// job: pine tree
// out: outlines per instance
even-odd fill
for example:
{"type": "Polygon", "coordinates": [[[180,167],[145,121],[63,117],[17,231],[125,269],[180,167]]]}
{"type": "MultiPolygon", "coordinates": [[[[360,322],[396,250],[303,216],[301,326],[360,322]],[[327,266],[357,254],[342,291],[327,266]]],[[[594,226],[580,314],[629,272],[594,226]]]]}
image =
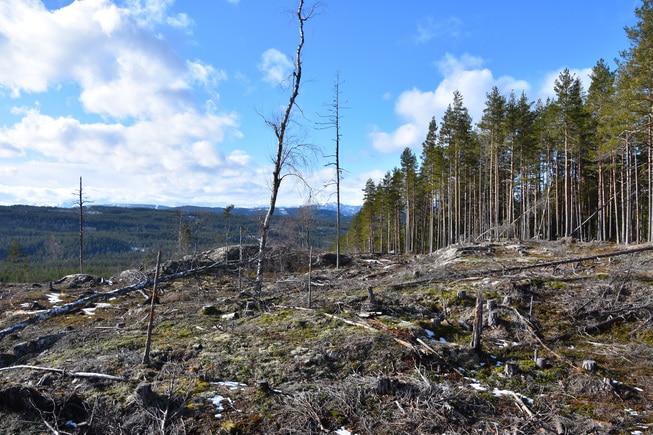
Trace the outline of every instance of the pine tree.
{"type": "Polygon", "coordinates": [[[425,140],[422,144],[421,164],[420,173],[425,194],[428,210],[428,228],[426,232],[428,233],[428,252],[432,253],[436,244],[435,236],[436,234],[436,210],[439,206],[439,199],[441,196],[439,190],[443,176],[443,157],[442,148],[437,146],[437,124],[434,117],[430,120],[428,132],[425,140]]]}
{"type": "Polygon", "coordinates": [[[466,222],[463,216],[464,206],[463,198],[469,192],[465,189],[470,186],[466,181],[472,181],[471,172],[466,171],[474,166],[474,155],[476,151],[476,144],[473,140],[472,133],[472,121],[467,109],[463,104],[463,98],[459,91],[455,91],[452,105],[449,105],[444,114],[442,119],[438,141],[439,145],[445,148],[445,154],[449,163],[449,170],[447,187],[448,207],[447,217],[448,227],[447,244],[458,242],[463,235],[463,229],[466,222]],[[465,182],[463,179],[467,175],[465,182]]]}
{"type": "Polygon", "coordinates": [[[23,250],[22,245],[17,240],[13,240],[7,251],[7,256],[5,266],[5,274],[7,277],[15,282],[25,282],[29,277],[29,259],[27,255],[23,250]]]}
{"type": "Polygon", "coordinates": [[[495,85],[487,96],[482,118],[479,126],[483,148],[483,155],[486,160],[486,188],[482,190],[487,198],[488,205],[486,212],[491,238],[498,239],[499,235],[501,194],[502,181],[500,163],[503,159],[501,153],[505,143],[506,100],[495,85]]]}
{"type": "Polygon", "coordinates": [[[615,125],[616,105],[615,96],[616,98],[615,75],[602,58],[592,69],[591,81],[586,102],[586,107],[590,117],[589,128],[594,151],[594,159],[596,163],[597,188],[596,192],[597,204],[597,210],[596,237],[598,241],[608,240],[610,232],[610,214],[608,208],[611,204],[609,192],[611,171],[610,166],[613,157],[617,151],[618,143],[615,139],[617,135],[614,129],[615,125]]]}
{"type": "MultiPolygon", "coordinates": [[[[633,175],[631,169],[632,157],[636,157],[638,151],[634,142],[637,136],[641,136],[641,141],[643,145],[641,152],[647,155],[647,191],[649,192],[647,206],[648,210],[647,241],[653,241],[653,195],[649,193],[653,191],[653,0],[643,0],[641,6],[635,9],[635,14],[638,20],[634,26],[625,28],[626,34],[631,44],[629,49],[622,52],[618,70],[618,82],[620,105],[626,111],[621,115],[628,119],[629,126],[622,131],[623,145],[629,151],[622,154],[626,160],[625,182],[627,186],[632,187],[632,180],[637,181],[637,173],[633,175]]],[[[630,209],[630,198],[623,198],[627,215],[630,209]]],[[[625,238],[628,229],[627,225],[622,225],[626,231],[625,238]]],[[[628,243],[628,238],[623,241],[628,243]]],[[[631,194],[627,190],[626,195],[631,194]]]]}
{"type": "Polygon", "coordinates": [[[402,153],[400,158],[401,166],[403,190],[402,194],[404,206],[405,236],[405,252],[410,253],[414,251],[416,223],[416,218],[415,214],[416,208],[417,176],[417,160],[411,149],[407,147],[402,153]]]}
{"type": "Polygon", "coordinates": [[[556,97],[554,105],[557,115],[557,129],[560,135],[561,148],[563,164],[562,173],[563,184],[562,203],[564,225],[561,230],[563,235],[567,237],[572,235],[575,223],[573,206],[576,195],[575,187],[578,182],[580,162],[576,158],[581,146],[581,132],[583,125],[583,113],[582,86],[579,78],[568,70],[564,69],[556,80],[554,86],[556,97]]]}

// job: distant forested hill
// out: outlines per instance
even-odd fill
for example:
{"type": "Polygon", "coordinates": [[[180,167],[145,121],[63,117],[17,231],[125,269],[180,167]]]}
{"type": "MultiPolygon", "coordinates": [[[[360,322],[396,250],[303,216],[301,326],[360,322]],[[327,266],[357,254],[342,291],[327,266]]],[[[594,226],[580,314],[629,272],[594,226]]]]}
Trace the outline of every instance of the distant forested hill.
{"type": "MultiPolygon", "coordinates": [[[[266,210],[258,209],[184,207],[170,208],[111,206],[90,206],[84,208],[84,268],[86,273],[108,276],[119,271],[153,261],[157,251],[161,250],[164,258],[171,258],[185,254],[231,244],[244,243],[256,243],[262,218],[266,210]]],[[[12,206],[0,206],[0,280],[11,280],[10,265],[7,258],[12,245],[19,246],[28,261],[29,274],[24,279],[35,281],[54,279],[79,270],[79,209],[16,205],[12,206]]],[[[336,232],[336,212],[328,207],[278,208],[273,222],[272,243],[306,247],[310,245],[319,249],[331,249],[335,242],[336,232]]],[[[341,217],[344,234],[351,220],[350,215],[341,217]]]]}

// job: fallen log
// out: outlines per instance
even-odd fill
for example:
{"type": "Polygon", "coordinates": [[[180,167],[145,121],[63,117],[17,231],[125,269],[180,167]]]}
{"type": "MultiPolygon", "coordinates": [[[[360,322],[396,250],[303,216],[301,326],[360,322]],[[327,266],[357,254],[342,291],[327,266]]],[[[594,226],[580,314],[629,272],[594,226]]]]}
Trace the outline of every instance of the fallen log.
{"type": "Polygon", "coordinates": [[[500,269],[496,269],[488,271],[489,274],[516,272],[538,268],[543,268],[566,264],[578,262],[589,261],[597,259],[614,257],[617,256],[639,253],[653,250],[653,245],[641,246],[641,247],[608,253],[598,254],[587,256],[567,259],[535,264],[506,267],[500,269]]]}
{"type": "Polygon", "coordinates": [[[88,372],[74,372],[61,369],[46,367],[26,365],[17,365],[13,366],[0,368],[0,372],[11,370],[34,370],[52,372],[57,373],[63,376],[82,378],[105,379],[103,380],[120,381],[122,382],[127,381],[127,378],[100,373],[88,372]]]}
{"type": "MultiPolygon", "coordinates": [[[[108,292],[95,294],[78,300],[74,302],[50,310],[0,330],[0,339],[16,331],[21,330],[30,325],[58,316],[66,314],[95,302],[103,301],[151,286],[154,282],[154,279],[150,279],[128,286],[113,290],[108,292]]],[[[191,269],[162,277],[159,278],[159,282],[166,282],[185,277],[203,273],[222,265],[222,263],[214,263],[214,264],[195,269],[191,269]]]]}

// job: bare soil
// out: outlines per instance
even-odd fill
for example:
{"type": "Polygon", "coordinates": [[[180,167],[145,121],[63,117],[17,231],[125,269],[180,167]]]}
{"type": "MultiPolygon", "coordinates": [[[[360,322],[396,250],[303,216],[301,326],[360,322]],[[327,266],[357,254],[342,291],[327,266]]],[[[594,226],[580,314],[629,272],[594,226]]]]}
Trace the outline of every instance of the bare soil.
{"type": "Polygon", "coordinates": [[[204,272],[162,281],[155,310],[149,364],[142,363],[150,311],[150,286],[76,307],[72,311],[11,330],[13,325],[70,304],[151,278],[154,272],[129,271],[110,281],[82,275],[68,276],[54,283],[8,284],[0,285],[0,330],[0,360],[0,432],[6,434],[227,434],[271,433],[430,434],[513,433],[517,434],[648,433],[653,427],[653,251],[606,244],[565,242],[504,243],[456,246],[426,256],[358,255],[336,270],[325,255],[311,267],[309,291],[308,253],[284,249],[274,250],[261,294],[254,293],[250,263],[225,262],[230,250],[218,250],[165,265],[164,277],[185,268],[209,266],[204,272]],[[480,350],[470,349],[477,297],[483,297],[483,327],[480,350]]]}

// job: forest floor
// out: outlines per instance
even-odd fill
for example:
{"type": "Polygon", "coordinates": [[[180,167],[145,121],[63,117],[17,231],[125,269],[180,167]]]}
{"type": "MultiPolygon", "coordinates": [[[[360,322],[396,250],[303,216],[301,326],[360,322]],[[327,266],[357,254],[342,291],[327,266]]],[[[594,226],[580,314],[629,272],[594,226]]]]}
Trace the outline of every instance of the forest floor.
{"type": "Polygon", "coordinates": [[[349,257],[342,267],[314,264],[309,277],[307,253],[278,249],[273,265],[284,272],[267,273],[261,294],[251,291],[253,271],[219,261],[228,254],[218,250],[166,266],[163,275],[189,264],[209,265],[205,272],[160,282],[159,303],[155,305],[149,363],[143,364],[150,309],[149,286],[86,304],[82,301],[153,276],[134,270],[110,281],[82,275],[68,276],[54,283],[0,284],[0,433],[7,434],[245,434],[249,433],[426,434],[512,433],[517,434],[635,434],[653,432],[653,249],[651,245],[625,246],[567,241],[487,244],[456,246],[427,255],[364,255],[349,257]],[[483,297],[483,326],[480,349],[470,349],[478,297],[483,297]],[[53,308],[81,301],[73,310],[49,317],[53,308]],[[20,321],[48,315],[20,327],[20,321]]]}

